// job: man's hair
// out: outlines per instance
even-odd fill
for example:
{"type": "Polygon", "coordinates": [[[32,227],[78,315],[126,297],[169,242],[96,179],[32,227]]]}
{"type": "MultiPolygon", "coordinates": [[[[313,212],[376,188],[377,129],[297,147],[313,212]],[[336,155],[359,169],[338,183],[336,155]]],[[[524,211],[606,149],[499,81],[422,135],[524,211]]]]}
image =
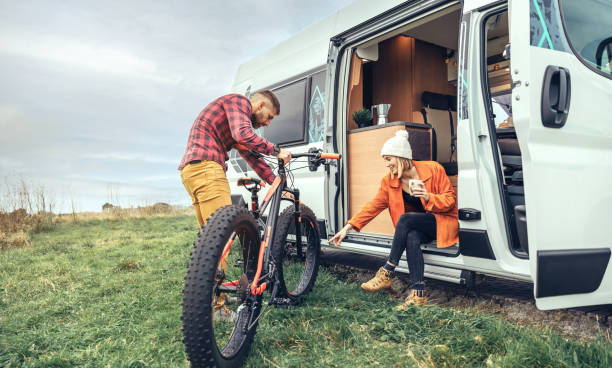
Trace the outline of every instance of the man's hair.
{"type": "Polygon", "coordinates": [[[264,98],[268,100],[273,106],[275,109],[277,114],[280,114],[280,104],[278,99],[274,93],[272,91],[268,90],[263,90],[255,93],[255,95],[259,95],[264,98]]]}

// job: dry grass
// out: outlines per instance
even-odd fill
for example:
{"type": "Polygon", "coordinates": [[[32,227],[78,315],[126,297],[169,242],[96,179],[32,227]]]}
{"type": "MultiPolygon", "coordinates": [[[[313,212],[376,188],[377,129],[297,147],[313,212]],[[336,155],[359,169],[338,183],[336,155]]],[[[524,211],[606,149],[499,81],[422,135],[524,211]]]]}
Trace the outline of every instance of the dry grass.
{"type": "Polygon", "coordinates": [[[7,233],[0,231],[0,250],[11,248],[18,248],[27,247],[31,245],[30,238],[28,234],[22,231],[11,233],[7,233]]]}
{"type": "MultiPolygon", "coordinates": [[[[77,214],[79,221],[102,220],[100,221],[111,220],[118,220],[136,218],[161,217],[173,217],[183,215],[193,215],[193,209],[189,207],[189,208],[171,206],[170,208],[161,211],[153,205],[151,206],[133,208],[125,208],[115,207],[110,210],[99,212],[81,212],[77,214]]],[[[62,223],[69,222],[73,222],[73,214],[60,214],[56,216],[56,221],[62,223]]]]}
{"type": "Polygon", "coordinates": [[[29,246],[31,235],[54,230],[58,223],[71,223],[76,224],[82,221],[97,220],[123,220],[135,218],[178,216],[192,214],[192,208],[175,207],[165,203],[156,203],[152,205],[134,208],[123,208],[108,203],[104,205],[105,210],[101,212],[77,212],[74,197],[71,193],[70,201],[72,212],[67,214],[54,214],[56,199],[44,185],[37,185],[22,178],[5,178],[4,185],[0,190],[0,249],[29,246]]]}

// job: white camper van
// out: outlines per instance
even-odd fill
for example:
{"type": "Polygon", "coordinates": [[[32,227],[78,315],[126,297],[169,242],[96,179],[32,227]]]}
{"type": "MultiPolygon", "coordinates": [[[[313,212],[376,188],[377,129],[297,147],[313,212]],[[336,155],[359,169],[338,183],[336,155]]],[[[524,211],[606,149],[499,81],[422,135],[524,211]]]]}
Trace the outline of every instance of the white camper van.
{"type": "MultiPolygon", "coordinates": [[[[477,273],[533,282],[537,307],[547,309],[612,303],[612,268],[609,264],[612,244],[612,223],[608,217],[612,202],[612,39],[612,2],[603,0],[481,0],[449,1],[444,0],[380,1],[359,0],[239,67],[232,91],[245,94],[268,88],[276,92],[281,103],[281,115],[261,135],[296,152],[314,147],[343,154],[341,162],[324,172],[310,172],[306,166],[293,172],[302,189],[302,199],[316,212],[325,239],[332,235],[374,195],[386,171],[379,154],[382,143],[400,129],[408,130],[415,160],[436,160],[443,165],[457,192],[459,211],[459,243],[449,248],[437,248],[435,243],[423,245],[426,277],[461,282],[477,273]],[[391,105],[386,117],[376,108],[371,126],[359,127],[351,116],[356,110],[382,105],[391,105]]],[[[348,252],[387,256],[394,231],[389,214],[382,213],[359,233],[349,233],[341,248],[348,252]]],[[[231,179],[254,174],[235,152],[227,171],[231,179]]],[[[232,192],[237,195],[242,194],[233,179],[232,192]]],[[[409,272],[404,259],[397,270],[409,272]]]]}

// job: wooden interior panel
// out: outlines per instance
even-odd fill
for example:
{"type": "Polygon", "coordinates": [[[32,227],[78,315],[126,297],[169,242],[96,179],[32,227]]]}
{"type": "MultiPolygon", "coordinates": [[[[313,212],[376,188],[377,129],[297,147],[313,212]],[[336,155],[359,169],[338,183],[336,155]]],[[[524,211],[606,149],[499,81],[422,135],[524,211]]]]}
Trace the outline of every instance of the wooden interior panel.
{"type": "Polygon", "coordinates": [[[348,119],[347,126],[348,130],[354,129],[358,128],[357,124],[353,121],[352,117],[353,113],[363,107],[363,78],[362,67],[363,63],[359,57],[354,53],[352,57],[351,66],[351,73],[349,82],[348,103],[348,119]]]}
{"type": "Polygon", "coordinates": [[[427,91],[456,96],[457,94],[456,86],[448,82],[447,77],[447,66],[444,61],[446,54],[446,49],[442,47],[418,40],[415,40],[414,51],[414,62],[412,65],[412,74],[414,75],[411,94],[413,110],[420,110],[423,106],[421,100],[422,92],[427,91]]]}
{"type": "MultiPolygon", "coordinates": [[[[401,36],[397,36],[379,43],[379,59],[374,65],[372,70],[373,86],[373,104],[389,103],[391,106],[388,117],[388,122],[399,121],[412,121],[413,103],[411,97],[411,87],[413,83],[412,63],[414,44],[414,39],[409,37],[401,36]]],[[[378,119],[375,113],[374,122],[378,119]]]]}
{"type": "MultiPolygon", "coordinates": [[[[397,130],[404,129],[403,125],[392,125],[387,127],[383,126],[377,129],[351,133],[348,136],[348,159],[349,211],[350,217],[354,216],[362,207],[366,203],[375,197],[382,179],[388,172],[380,155],[380,151],[384,142],[393,136],[397,130]]],[[[365,232],[379,233],[393,235],[394,229],[388,210],[385,210],[361,230],[365,232]]]]}

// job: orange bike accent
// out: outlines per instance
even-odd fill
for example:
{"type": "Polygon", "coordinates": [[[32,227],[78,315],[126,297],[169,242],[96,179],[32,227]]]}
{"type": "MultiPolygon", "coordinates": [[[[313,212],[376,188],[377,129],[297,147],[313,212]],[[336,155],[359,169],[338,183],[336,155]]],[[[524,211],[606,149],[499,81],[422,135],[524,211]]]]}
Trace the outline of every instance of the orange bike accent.
{"type": "Polygon", "coordinates": [[[236,235],[235,232],[230,238],[224,247],[220,260],[222,260],[226,257],[230,250],[236,235]]]}
{"type": "Polygon", "coordinates": [[[220,285],[224,286],[237,286],[239,282],[239,280],[237,280],[235,281],[225,282],[220,285]]]}
{"type": "Polygon", "coordinates": [[[262,271],[263,260],[265,249],[269,243],[269,239],[271,231],[271,226],[268,226],[265,237],[265,239],[261,244],[259,253],[258,260],[257,270],[253,280],[250,286],[251,292],[254,295],[261,295],[266,288],[266,283],[259,286],[257,286],[258,281],[262,271]]]}
{"type": "Polygon", "coordinates": [[[263,201],[264,202],[268,201],[269,199],[274,193],[279,185],[281,181],[281,177],[277,176],[272,184],[265,197],[263,201]]]}
{"type": "Polygon", "coordinates": [[[237,186],[243,186],[254,183],[260,185],[261,187],[265,187],[265,185],[266,185],[264,181],[256,178],[247,177],[243,177],[237,180],[237,186]]]}
{"type": "Polygon", "coordinates": [[[321,153],[321,156],[319,156],[323,159],[339,159],[341,158],[341,154],[337,153],[321,153]]]}
{"type": "Polygon", "coordinates": [[[245,146],[240,144],[235,144],[233,147],[237,149],[242,150],[248,151],[250,149],[245,146]]]}

